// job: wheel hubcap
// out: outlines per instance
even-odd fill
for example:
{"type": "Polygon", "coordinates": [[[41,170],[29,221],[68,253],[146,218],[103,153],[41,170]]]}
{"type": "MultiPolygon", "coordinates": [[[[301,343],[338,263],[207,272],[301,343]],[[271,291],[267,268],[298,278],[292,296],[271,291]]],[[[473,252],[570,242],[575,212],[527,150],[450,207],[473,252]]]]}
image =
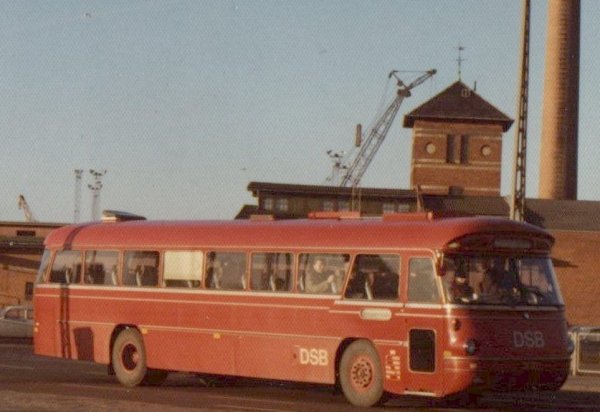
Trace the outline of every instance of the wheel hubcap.
{"type": "Polygon", "coordinates": [[[373,365],[369,359],[364,357],[359,357],[353,364],[350,373],[351,381],[354,388],[360,391],[363,391],[369,388],[373,381],[374,373],[373,365]]]}
{"type": "Polygon", "coordinates": [[[121,361],[124,368],[128,371],[133,371],[137,366],[140,360],[140,355],[138,350],[136,346],[132,344],[127,344],[123,347],[122,352],[121,361]]]}

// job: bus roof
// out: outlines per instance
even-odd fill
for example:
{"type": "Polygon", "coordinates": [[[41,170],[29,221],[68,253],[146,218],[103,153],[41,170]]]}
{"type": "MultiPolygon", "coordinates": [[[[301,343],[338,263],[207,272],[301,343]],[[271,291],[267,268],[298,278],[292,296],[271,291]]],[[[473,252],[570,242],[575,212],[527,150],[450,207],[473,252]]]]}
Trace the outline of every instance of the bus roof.
{"type": "Polygon", "coordinates": [[[397,217],[378,219],[322,219],[261,221],[243,220],[221,221],[151,221],[141,220],[111,223],[94,223],[66,226],[52,231],[45,239],[46,247],[54,249],[86,248],[103,249],[138,248],[151,249],[174,248],[178,249],[195,248],[224,248],[233,249],[260,248],[264,249],[339,248],[379,248],[383,249],[404,248],[444,249],[451,242],[467,234],[503,233],[509,235],[541,238],[552,245],[554,238],[541,228],[525,223],[515,222],[504,218],[476,217],[445,218],[441,219],[429,218],[416,219],[412,216],[405,219],[397,217]]]}

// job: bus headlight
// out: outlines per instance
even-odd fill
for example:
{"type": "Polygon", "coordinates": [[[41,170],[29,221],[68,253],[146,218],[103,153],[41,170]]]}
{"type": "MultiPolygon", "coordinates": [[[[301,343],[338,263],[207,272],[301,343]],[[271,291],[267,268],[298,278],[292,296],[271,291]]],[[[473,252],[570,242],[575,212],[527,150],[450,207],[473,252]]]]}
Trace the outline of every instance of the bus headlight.
{"type": "Polygon", "coordinates": [[[469,339],[464,345],[464,347],[466,354],[470,356],[474,355],[477,351],[478,347],[478,345],[476,341],[472,339],[469,339]]]}

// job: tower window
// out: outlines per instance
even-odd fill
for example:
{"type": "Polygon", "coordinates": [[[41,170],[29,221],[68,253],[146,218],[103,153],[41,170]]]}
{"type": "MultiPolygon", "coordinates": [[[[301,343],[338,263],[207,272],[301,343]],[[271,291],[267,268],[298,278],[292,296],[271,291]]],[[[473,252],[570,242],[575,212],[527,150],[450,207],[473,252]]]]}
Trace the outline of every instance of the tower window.
{"type": "Polygon", "coordinates": [[[468,163],[469,157],[469,140],[468,136],[464,135],[447,135],[447,163],[464,164],[468,163]]]}

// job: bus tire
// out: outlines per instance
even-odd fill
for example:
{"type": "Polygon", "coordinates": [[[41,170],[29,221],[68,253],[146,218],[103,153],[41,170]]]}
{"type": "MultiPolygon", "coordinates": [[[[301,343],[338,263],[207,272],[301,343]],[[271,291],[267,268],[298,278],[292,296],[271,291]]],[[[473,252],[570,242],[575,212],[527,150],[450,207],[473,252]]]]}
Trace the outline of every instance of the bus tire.
{"type": "Polygon", "coordinates": [[[147,368],[145,348],[143,343],[143,339],[139,331],[134,328],[128,328],[121,331],[115,339],[111,355],[113,368],[118,381],[123,385],[129,387],[134,387],[142,384],[147,374],[148,368],[147,368]]]}
{"type": "Polygon", "coordinates": [[[342,355],[339,368],[339,380],[341,388],[347,400],[352,404],[356,406],[366,407],[378,404],[384,400],[383,380],[381,364],[378,353],[371,343],[366,340],[357,340],[350,344],[345,350],[342,355]]]}

